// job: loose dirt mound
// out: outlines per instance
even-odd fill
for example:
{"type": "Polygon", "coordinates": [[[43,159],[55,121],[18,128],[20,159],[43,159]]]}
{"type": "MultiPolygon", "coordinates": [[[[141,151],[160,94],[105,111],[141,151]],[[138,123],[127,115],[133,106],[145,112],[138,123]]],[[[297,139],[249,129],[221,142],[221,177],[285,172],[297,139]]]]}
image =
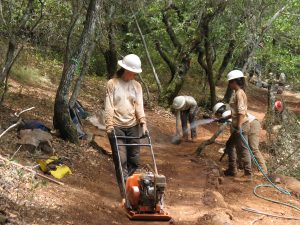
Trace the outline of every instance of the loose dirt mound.
{"type": "Polygon", "coordinates": [[[219,207],[222,208],[227,208],[227,203],[225,201],[223,195],[218,192],[214,191],[206,190],[202,198],[203,203],[207,206],[213,208],[219,207]]]}
{"type": "Polygon", "coordinates": [[[218,211],[216,212],[211,212],[206,214],[199,218],[196,224],[197,225],[234,225],[232,215],[227,211],[218,211]]]}

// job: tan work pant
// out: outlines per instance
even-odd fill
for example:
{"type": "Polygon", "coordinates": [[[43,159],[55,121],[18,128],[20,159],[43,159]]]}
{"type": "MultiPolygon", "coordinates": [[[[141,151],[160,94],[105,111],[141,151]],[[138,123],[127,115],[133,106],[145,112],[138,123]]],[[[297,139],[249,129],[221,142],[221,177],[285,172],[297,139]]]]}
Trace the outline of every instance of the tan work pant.
{"type": "MultiPolygon", "coordinates": [[[[265,173],[267,173],[267,169],[266,164],[264,158],[261,153],[259,149],[260,133],[261,129],[261,125],[259,121],[257,120],[255,120],[250,123],[250,130],[248,136],[248,142],[251,149],[257,161],[262,168],[265,173]]],[[[243,168],[243,163],[241,157],[240,152],[237,152],[238,162],[239,168],[243,168]]]]}
{"type": "Polygon", "coordinates": [[[257,161],[262,168],[265,173],[267,173],[267,169],[264,158],[261,153],[259,149],[260,133],[261,129],[261,125],[259,121],[257,120],[255,120],[250,123],[250,131],[248,135],[248,141],[251,149],[257,161]]]}

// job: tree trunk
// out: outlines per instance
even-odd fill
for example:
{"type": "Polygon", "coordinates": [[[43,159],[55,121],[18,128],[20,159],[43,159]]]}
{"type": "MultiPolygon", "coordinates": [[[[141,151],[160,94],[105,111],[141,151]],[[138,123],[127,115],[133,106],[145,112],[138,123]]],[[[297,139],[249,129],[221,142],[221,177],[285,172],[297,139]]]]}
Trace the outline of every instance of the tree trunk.
{"type": "Polygon", "coordinates": [[[108,76],[107,78],[109,79],[113,77],[115,74],[117,70],[117,60],[118,62],[117,56],[116,43],[114,29],[112,19],[114,12],[114,6],[112,5],[110,9],[109,16],[109,20],[107,28],[108,33],[108,37],[109,49],[104,52],[108,76]]]}
{"type": "Polygon", "coordinates": [[[203,54],[203,50],[200,48],[198,48],[199,52],[198,59],[199,64],[201,65],[206,72],[207,77],[210,89],[210,101],[211,109],[216,103],[216,88],[214,78],[213,66],[214,62],[214,54],[213,49],[210,42],[209,35],[210,30],[209,27],[209,21],[202,23],[202,31],[204,38],[205,57],[205,61],[204,63],[203,54]]]}
{"type": "Polygon", "coordinates": [[[6,57],[5,61],[4,66],[1,73],[0,74],[0,83],[3,83],[7,77],[8,74],[11,69],[12,65],[13,65],[14,55],[16,48],[16,41],[14,37],[11,37],[11,39],[9,41],[6,57]]]}
{"type": "Polygon", "coordinates": [[[117,69],[117,64],[118,60],[117,58],[117,54],[116,50],[112,49],[110,49],[106,51],[105,50],[104,55],[106,63],[107,75],[107,79],[111,79],[116,73],[117,69]]]}
{"type": "Polygon", "coordinates": [[[89,68],[89,65],[92,53],[94,49],[95,43],[94,45],[94,41],[91,45],[92,45],[87,51],[87,52],[84,57],[83,62],[83,63],[80,74],[77,80],[72,94],[69,103],[70,107],[72,108],[74,107],[78,97],[80,93],[82,81],[83,81],[84,77],[87,73],[89,68]]]}
{"type": "Polygon", "coordinates": [[[229,103],[230,100],[233,93],[233,91],[229,86],[228,84],[223,100],[224,103],[229,103]]]}
{"type": "Polygon", "coordinates": [[[12,60],[12,61],[6,74],[4,86],[0,102],[1,106],[3,104],[5,97],[6,94],[8,90],[8,83],[10,72],[10,71],[12,67],[16,61],[16,60],[19,56],[24,46],[22,45],[18,50],[16,54],[12,60]]]}
{"type": "Polygon", "coordinates": [[[78,143],[78,135],[75,127],[71,119],[69,109],[69,100],[68,98],[75,71],[82,60],[84,53],[89,45],[91,40],[91,37],[94,36],[96,22],[100,5],[100,0],[91,0],[87,11],[86,18],[83,29],[78,46],[70,58],[70,60],[64,62],[64,67],[59,87],[57,91],[54,108],[54,113],[53,122],[55,129],[58,129],[62,138],[70,141],[73,143],[78,143]]]}
{"type": "Polygon", "coordinates": [[[216,86],[214,80],[213,71],[209,71],[209,73],[207,74],[209,86],[210,88],[210,104],[211,106],[210,105],[211,109],[216,103],[217,96],[216,95],[216,86]]]}
{"type": "Polygon", "coordinates": [[[231,40],[229,43],[229,44],[226,54],[225,54],[221,65],[219,69],[217,74],[217,78],[216,81],[217,79],[216,85],[218,81],[220,81],[221,78],[232,57],[235,47],[236,40],[235,42],[235,40],[231,40]]]}

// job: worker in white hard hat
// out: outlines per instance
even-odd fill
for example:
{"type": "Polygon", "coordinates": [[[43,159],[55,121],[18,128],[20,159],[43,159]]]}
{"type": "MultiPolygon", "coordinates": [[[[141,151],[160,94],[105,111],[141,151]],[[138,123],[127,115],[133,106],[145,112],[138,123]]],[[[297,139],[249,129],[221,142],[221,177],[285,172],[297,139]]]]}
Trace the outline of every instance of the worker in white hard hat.
{"type": "Polygon", "coordinates": [[[224,172],[225,176],[237,176],[237,156],[236,152],[237,150],[241,157],[244,168],[244,173],[245,181],[251,181],[252,177],[251,158],[250,153],[245,142],[248,142],[248,136],[250,129],[249,118],[248,120],[247,112],[248,106],[247,97],[244,91],[245,85],[245,80],[243,72],[239,70],[234,70],[229,72],[227,76],[230,88],[234,91],[234,95],[231,99],[229,105],[230,105],[231,115],[226,118],[227,119],[231,118],[232,122],[231,126],[232,130],[229,142],[232,146],[228,152],[228,169],[224,172]],[[234,152],[234,147],[237,149],[234,152]]]}
{"type": "MultiPolygon", "coordinates": [[[[248,136],[249,145],[253,153],[259,164],[264,172],[265,173],[267,173],[267,169],[265,161],[259,149],[260,134],[261,128],[261,124],[253,114],[247,113],[248,118],[250,125],[250,130],[248,136]]],[[[231,115],[231,111],[230,110],[226,110],[226,108],[225,104],[223,103],[217,103],[214,108],[214,112],[217,117],[226,119],[227,117],[228,119],[231,115]],[[224,111],[224,106],[225,106],[225,110],[224,111]]],[[[228,149],[233,147],[233,145],[229,143],[229,139],[226,143],[226,147],[225,152],[231,151],[235,151],[235,149],[228,149]]],[[[241,159],[241,155],[238,155],[238,164],[240,168],[244,168],[242,162],[240,165],[241,159]]],[[[232,122],[231,118],[230,120],[229,118],[228,122],[232,122]]],[[[238,151],[236,152],[240,152],[242,151],[238,151]]]]}
{"type": "Polygon", "coordinates": [[[226,111],[226,105],[224,103],[220,102],[218,102],[213,108],[213,113],[215,116],[220,117],[222,116],[222,113],[226,111]]]}
{"type": "MultiPolygon", "coordinates": [[[[105,118],[106,128],[112,150],[118,184],[123,198],[125,198],[125,194],[122,185],[122,179],[119,166],[119,162],[116,143],[113,133],[119,136],[138,137],[141,129],[144,136],[148,133],[143,103],[143,94],[141,84],[135,80],[135,75],[142,72],[140,58],[134,54],[130,54],[118,61],[119,66],[121,67],[117,72],[116,76],[108,81],[106,90],[105,113],[105,118]]],[[[140,148],[137,146],[119,146],[119,153],[125,182],[128,176],[132,175],[139,166],[140,152],[140,148]]],[[[117,140],[120,142],[125,142],[122,144],[135,144],[139,143],[139,139],[129,139],[125,140],[117,140]]]]}
{"type": "Polygon", "coordinates": [[[198,108],[196,100],[191,96],[178,96],[174,98],[173,102],[172,107],[175,111],[176,117],[176,135],[180,137],[180,131],[179,124],[181,120],[183,139],[188,142],[189,129],[188,131],[188,122],[190,123],[191,137],[193,142],[196,139],[197,135],[196,128],[194,124],[195,120],[195,117],[198,111],[198,108]]]}

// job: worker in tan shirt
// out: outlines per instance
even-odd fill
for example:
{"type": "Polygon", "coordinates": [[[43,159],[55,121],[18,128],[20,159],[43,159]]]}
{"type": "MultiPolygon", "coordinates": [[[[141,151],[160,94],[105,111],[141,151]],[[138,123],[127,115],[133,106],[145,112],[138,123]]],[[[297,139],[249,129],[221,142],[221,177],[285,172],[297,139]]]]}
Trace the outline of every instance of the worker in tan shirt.
{"type": "MultiPolygon", "coordinates": [[[[248,119],[250,126],[250,130],[248,136],[249,145],[257,161],[262,168],[265,174],[266,173],[267,175],[267,168],[265,160],[259,149],[260,136],[261,128],[261,124],[255,116],[249,113],[247,113],[248,119]]],[[[216,117],[219,118],[219,121],[222,121],[222,119],[227,117],[231,115],[231,111],[230,110],[226,110],[226,106],[225,104],[220,102],[216,104],[213,111],[216,117]]],[[[227,140],[226,145],[225,152],[231,151],[235,151],[235,149],[229,149],[230,147],[234,147],[233,146],[229,141],[231,140],[227,140]]],[[[242,156],[238,155],[238,162],[239,168],[243,168],[243,163],[242,165],[241,160],[242,156]]],[[[230,123],[233,121],[230,119],[225,121],[230,123]]]]}
{"type": "Polygon", "coordinates": [[[250,128],[250,125],[248,120],[247,111],[248,106],[247,97],[243,89],[245,84],[245,79],[242,71],[236,70],[232,70],[228,75],[229,87],[234,91],[234,95],[231,100],[229,106],[230,104],[231,115],[228,116],[227,119],[232,118],[232,132],[228,142],[233,146],[229,146],[229,149],[233,149],[236,145],[236,151],[230,151],[228,153],[228,169],[223,173],[227,176],[237,176],[237,151],[241,151],[239,153],[244,166],[244,173],[245,181],[251,181],[252,178],[251,159],[250,153],[245,142],[242,140],[241,133],[248,143],[248,136],[250,128]]]}
{"type": "MultiPolygon", "coordinates": [[[[126,196],[122,187],[122,179],[119,165],[119,161],[116,143],[113,133],[118,136],[139,137],[139,129],[142,128],[143,135],[148,134],[143,104],[143,94],[141,85],[135,80],[135,75],[142,72],[140,59],[137,55],[131,54],[124,57],[123,60],[119,60],[118,63],[121,67],[117,72],[116,76],[108,81],[106,90],[105,111],[105,119],[106,127],[113,154],[113,159],[115,167],[117,179],[121,194],[123,198],[126,196]]],[[[139,166],[140,152],[140,148],[137,146],[119,146],[119,152],[125,183],[128,176],[132,175],[139,166]]],[[[122,139],[117,141],[120,144],[139,144],[139,139],[122,139]]]]}

